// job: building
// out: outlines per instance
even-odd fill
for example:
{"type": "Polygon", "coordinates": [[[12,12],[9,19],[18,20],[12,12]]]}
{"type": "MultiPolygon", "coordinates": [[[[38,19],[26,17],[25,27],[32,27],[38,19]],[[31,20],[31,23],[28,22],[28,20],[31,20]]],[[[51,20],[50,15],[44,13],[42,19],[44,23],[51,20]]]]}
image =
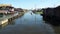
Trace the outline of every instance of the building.
{"type": "Polygon", "coordinates": [[[13,8],[11,4],[0,4],[0,11],[1,9],[0,13],[2,11],[4,11],[8,13],[14,13],[14,6],[13,8]]]}
{"type": "Polygon", "coordinates": [[[22,8],[14,8],[14,11],[23,12],[24,12],[22,8]]]}

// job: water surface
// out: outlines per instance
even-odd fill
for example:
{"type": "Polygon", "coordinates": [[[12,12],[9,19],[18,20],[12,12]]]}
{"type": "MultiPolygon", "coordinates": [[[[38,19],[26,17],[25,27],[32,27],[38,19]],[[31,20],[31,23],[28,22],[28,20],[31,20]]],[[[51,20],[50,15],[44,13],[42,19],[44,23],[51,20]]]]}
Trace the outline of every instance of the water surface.
{"type": "Polygon", "coordinates": [[[52,25],[45,23],[45,21],[43,21],[43,17],[39,14],[35,14],[31,11],[29,11],[25,13],[24,14],[23,16],[16,19],[11,22],[10,24],[6,25],[4,26],[6,27],[1,26],[0,33],[1,34],[55,34],[55,32],[52,26],[52,25]]]}

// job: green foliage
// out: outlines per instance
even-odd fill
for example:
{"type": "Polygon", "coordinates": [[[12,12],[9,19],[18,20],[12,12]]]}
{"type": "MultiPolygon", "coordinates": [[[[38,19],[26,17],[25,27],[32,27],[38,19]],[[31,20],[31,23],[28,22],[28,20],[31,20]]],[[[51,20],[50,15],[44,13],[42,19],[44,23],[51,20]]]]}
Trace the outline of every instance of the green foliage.
{"type": "Polygon", "coordinates": [[[37,10],[38,11],[34,13],[36,14],[43,14],[43,10],[37,10]]]}

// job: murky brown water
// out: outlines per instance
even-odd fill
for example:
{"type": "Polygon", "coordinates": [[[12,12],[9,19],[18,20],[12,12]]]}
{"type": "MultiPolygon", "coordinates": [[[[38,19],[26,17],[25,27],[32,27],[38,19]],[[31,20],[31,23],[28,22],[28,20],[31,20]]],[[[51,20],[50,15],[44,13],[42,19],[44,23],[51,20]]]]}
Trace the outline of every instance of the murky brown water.
{"type": "Polygon", "coordinates": [[[10,24],[6,23],[6,24],[1,26],[0,29],[0,34],[56,34],[56,33],[60,34],[60,27],[56,27],[51,25],[44,22],[42,16],[39,14],[35,14],[31,12],[33,11],[30,11],[26,13],[21,17],[20,18],[13,20],[15,21],[10,22],[10,24]]]}

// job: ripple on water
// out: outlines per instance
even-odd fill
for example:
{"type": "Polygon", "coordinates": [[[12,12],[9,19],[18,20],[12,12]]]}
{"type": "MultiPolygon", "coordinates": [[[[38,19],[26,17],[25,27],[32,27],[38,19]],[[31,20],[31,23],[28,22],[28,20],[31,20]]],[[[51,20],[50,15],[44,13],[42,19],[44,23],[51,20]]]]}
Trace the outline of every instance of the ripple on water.
{"type": "Polygon", "coordinates": [[[23,15],[25,16],[22,16],[22,17],[15,20],[14,21],[15,24],[14,25],[10,25],[3,29],[0,33],[1,34],[54,34],[54,31],[51,25],[49,24],[44,23],[42,19],[42,17],[39,13],[39,15],[32,14],[31,16],[31,12],[28,12],[23,15]]]}

